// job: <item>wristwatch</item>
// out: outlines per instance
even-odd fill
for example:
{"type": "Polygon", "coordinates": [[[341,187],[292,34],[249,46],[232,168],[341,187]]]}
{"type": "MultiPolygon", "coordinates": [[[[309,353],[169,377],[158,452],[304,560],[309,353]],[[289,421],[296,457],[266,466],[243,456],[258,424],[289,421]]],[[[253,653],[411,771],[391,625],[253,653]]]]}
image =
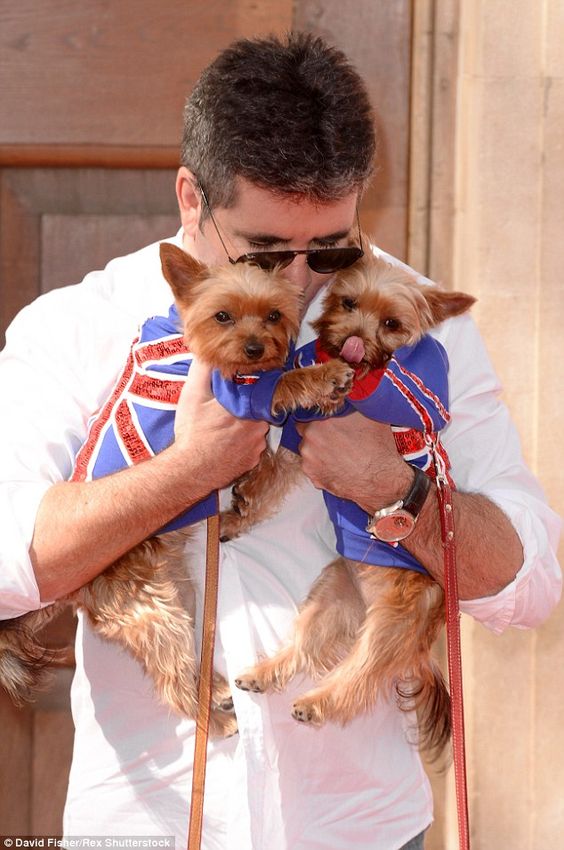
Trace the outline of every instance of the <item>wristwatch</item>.
{"type": "Polygon", "coordinates": [[[413,467],[415,475],[412,485],[405,497],[388,506],[376,511],[366,528],[372,538],[389,543],[396,543],[405,539],[412,533],[424,504],[431,485],[431,480],[419,467],[413,467]]]}

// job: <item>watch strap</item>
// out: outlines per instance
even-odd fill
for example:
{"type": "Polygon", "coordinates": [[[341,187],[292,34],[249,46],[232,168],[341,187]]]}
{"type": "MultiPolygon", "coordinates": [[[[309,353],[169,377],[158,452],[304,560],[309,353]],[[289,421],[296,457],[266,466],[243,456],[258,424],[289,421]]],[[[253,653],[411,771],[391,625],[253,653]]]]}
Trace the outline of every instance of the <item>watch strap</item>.
{"type": "Polygon", "coordinates": [[[417,518],[422,509],[430,489],[431,485],[431,479],[425,472],[418,467],[413,466],[414,474],[414,479],[410,489],[403,500],[402,508],[417,518]]]}

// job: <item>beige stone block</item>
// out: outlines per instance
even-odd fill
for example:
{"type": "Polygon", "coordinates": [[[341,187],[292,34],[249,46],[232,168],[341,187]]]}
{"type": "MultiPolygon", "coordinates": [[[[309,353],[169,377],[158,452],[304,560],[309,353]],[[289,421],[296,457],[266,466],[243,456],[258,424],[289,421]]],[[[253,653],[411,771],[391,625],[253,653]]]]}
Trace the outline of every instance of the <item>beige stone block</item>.
{"type": "Polygon", "coordinates": [[[563,469],[564,453],[562,440],[564,420],[564,288],[561,283],[560,293],[555,289],[545,297],[542,291],[539,312],[539,350],[538,391],[537,464],[538,474],[545,489],[550,502],[557,511],[564,514],[564,476],[563,469]]]}
{"type": "Polygon", "coordinates": [[[539,223],[540,245],[539,368],[539,470],[550,497],[560,511],[564,511],[564,491],[559,465],[554,463],[554,457],[563,457],[559,432],[564,418],[563,388],[564,384],[564,243],[562,237],[562,223],[564,219],[564,80],[551,80],[547,91],[544,127],[544,159],[542,200],[539,223]],[[548,423],[560,423],[560,428],[551,428],[548,423]]]}
{"type": "Polygon", "coordinates": [[[473,4],[474,20],[477,41],[475,57],[476,65],[472,72],[485,77],[531,77],[538,76],[540,72],[542,49],[542,4],[528,0],[484,0],[473,4]]]}
{"type": "Polygon", "coordinates": [[[545,0],[546,14],[545,59],[545,73],[549,76],[560,77],[564,77],[564,52],[562,48],[564,37],[564,3],[560,0],[545,0]]]}
{"type": "Polygon", "coordinates": [[[564,215],[564,80],[553,79],[547,82],[543,131],[543,171],[542,200],[540,214],[541,262],[543,288],[552,291],[557,298],[562,296],[563,289],[564,249],[564,242],[562,238],[564,215]]]}
{"type": "MultiPolygon", "coordinates": [[[[563,0],[547,0],[543,3],[463,0],[461,22],[463,26],[457,121],[455,236],[455,285],[477,294],[480,300],[474,311],[494,364],[505,387],[504,395],[522,438],[524,454],[536,470],[554,508],[564,513],[562,430],[564,423],[564,254],[564,93],[562,40],[564,11],[563,0]],[[541,78],[542,60],[551,79],[541,78]]],[[[564,839],[563,771],[564,617],[564,602],[539,631],[513,631],[496,638],[474,624],[464,644],[467,686],[472,847],[476,850],[559,848],[564,839]]]]}
{"type": "Polygon", "coordinates": [[[507,297],[492,294],[486,297],[486,304],[481,304],[476,318],[494,367],[503,386],[503,398],[509,409],[521,439],[525,456],[529,461],[533,460],[536,431],[535,409],[537,400],[536,389],[537,367],[535,349],[536,344],[533,319],[529,311],[523,311],[521,299],[515,295],[507,297]]]}
{"type": "Polygon", "coordinates": [[[533,795],[534,810],[532,847],[560,847],[564,833],[564,798],[562,791],[564,784],[564,733],[562,696],[564,692],[564,666],[562,662],[562,651],[564,644],[564,602],[559,605],[550,618],[536,633],[533,741],[534,745],[533,784],[533,795]]]}
{"type": "Polygon", "coordinates": [[[478,80],[466,81],[465,107],[468,111],[464,136],[459,141],[457,157],[461,174],[458,181],[463,195],[457,203],[457,243],[461,249],[457,261],[457,285],[474,286],[479,296],[491,288],[509,292],[529,289],[532,276],[537,268],[537,223],[541,170],[540,137],[535,123],[540,118],[542,105],[541,89],[537,82],[497,79],[488,81],[478,80]]]}
{"type": "Polygon", "coordinates": [[[406,260],[407,242],[407,228],[406,223],[407,211],[405,206],[388,206],[377,208],[370,208],[362,212],[362,226],[372,236],[375,243],[383,250],[402,260],[406,260]]]}
{"type": "Polygon", "coordinates": [[[532,636],[527,633],[511,632],[495,637],[477,624],[473,627],[472,668],[472,680],[467,709],[472,716],[472,733],[469,742],[469,777],[473,848],[477,850],[499,850],[504,847],[513,850],[531,850],[528,840],[530,809],[530,783],[531,753],[526,731],[532,721],[531,710],[532,636]]]}
{"type": "Polygon", "coordinates": [[[540,159],[539,125],[542,117],[543,90],[539,80],[489,79],[476,82],[476,96],[478,103],[476,118],[477,125],[474,141],[477,149],[474,153],[481,191],[486,192],[493,199],[498,195],[501,202],[505,201],[507,211],[511,210],[511,204],[529,205],[536,192],[540,159]]]}

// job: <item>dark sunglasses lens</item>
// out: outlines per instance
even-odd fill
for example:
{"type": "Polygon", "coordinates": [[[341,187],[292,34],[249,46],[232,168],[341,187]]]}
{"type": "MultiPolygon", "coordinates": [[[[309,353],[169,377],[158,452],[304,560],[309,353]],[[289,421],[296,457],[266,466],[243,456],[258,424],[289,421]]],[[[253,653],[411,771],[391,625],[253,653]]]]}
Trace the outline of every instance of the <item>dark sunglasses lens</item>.
{"type": "Polygon", "coordinates": [[[307,261],[311,269],[318,273],[327,274],[335,272],[350,266],[363,256],[363,250],[358,247],[347,247],[345,248],[324,249],[310,253],[307,257],[307,261]]]}
{"type": "Polygon", "coordinates": [[[254,252],[243,255],[237,259],[236,263],[248,263],[256,265],[263,270],[267,271],[271,271],[277,268],[282,269],[287,267],[293,261],[295,254],[289,251],[275,252],[265,251],[263,252],[254,252]]]}

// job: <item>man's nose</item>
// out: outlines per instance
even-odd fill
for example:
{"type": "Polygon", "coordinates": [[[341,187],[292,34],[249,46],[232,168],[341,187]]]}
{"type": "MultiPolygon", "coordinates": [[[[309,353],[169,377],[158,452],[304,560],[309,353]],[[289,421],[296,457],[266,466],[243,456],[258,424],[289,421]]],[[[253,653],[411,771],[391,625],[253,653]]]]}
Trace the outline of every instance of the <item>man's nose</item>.
{"type": "Polygon", "coordinates": [[[305,255],[297,255],[292,262],[286,268],[282,270],[282,274],[290,281],[298,285],[303,292],[312,283],[312,271],[307,263],[305,255]]]}

